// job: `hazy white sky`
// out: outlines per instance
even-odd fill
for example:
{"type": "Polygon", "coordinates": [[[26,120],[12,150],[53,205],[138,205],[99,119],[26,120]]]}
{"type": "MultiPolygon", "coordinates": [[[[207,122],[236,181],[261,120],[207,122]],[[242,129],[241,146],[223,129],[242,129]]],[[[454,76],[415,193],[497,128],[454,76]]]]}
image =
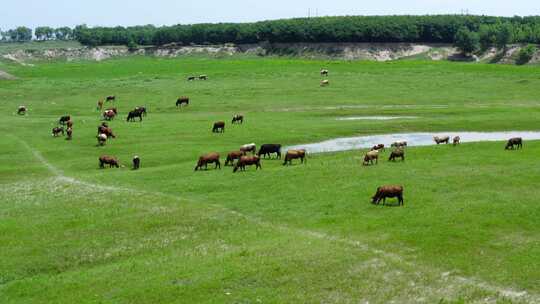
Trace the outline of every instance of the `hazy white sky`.
{"type": "Polygon", "coordinates": [[[536,0],[374,0],[367,1],[361,0],[212,0],[153,0],[149,1],[131,0],[0,0],[0,29],[6,29],[21,25],[33,27],[42,25],[57,26],[65,25],[72,26],[85,23],[91,26],[100,25],[108,26],[117,25],[138,25],[147,24],[164,25],[209,22],[241,22],[307,16],[309,10],[312,15],[371,15],[404,14],[455,14],[467,9],[470,14],[479,14],[505,16],[522,15],[540,15],[540,3],[536,0]]]}

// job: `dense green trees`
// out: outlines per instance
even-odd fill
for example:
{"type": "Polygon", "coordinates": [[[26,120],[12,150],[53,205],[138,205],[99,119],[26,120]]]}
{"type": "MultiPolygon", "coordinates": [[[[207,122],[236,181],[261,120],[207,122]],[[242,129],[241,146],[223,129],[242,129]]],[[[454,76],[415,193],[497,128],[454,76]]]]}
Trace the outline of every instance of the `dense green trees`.
{"type": "MultiPolygon", "coordinates": [[[[458,15],[434,15],[432,16],[351,16],[285,19],[247,23],[228,23],[181,25],[157,27],[150,25],[127,27],[88,27],[82,24],[72,29],[65,27],[54,29],[47,27],[36,28],[36,36],[37,40],[56,39],[62,40],[75,39],[85,45],[92,46],[113,44],[134,45],[163,45],[172,43],[183,44],[211,44],[234,43],[240,44],[265,42],[272,43],[321,42],[394,42],[429,43],[454,43],[465,51],[470,52],[479,46],[484,49],[494,46],[502,48],[511,43],[540,43],[540,16],[522,17],[501,17],[458,15]]],[[[6,40],[21,41],[33,36],[17,29],[5,32],[2,36],[6,40]]]]}
{"type": "Polygon", "coordinates": [[[470,31],[467,27],[463,26],[457,31],[454,44],[455,44],[457,48],[461,50],[464,54],[468,55],[473,53],[480,49],[480,41],[478,33],[470,31]]]}
{"type": "Polygon", "coordinates": [[[85,45],[126,44],[132,41],[140,45],[162,45],[172,43],[185,44],[236,43],[241,44],[263,42],[277,43],[308,42],[413,42],[436,43],[455,43],[459,29],[466,28],[469,32],[466,37],[460,34],[459,38],[469,38],[469,43],[474,42],[474,49],[479,44],[483,49],[492,46],[503,47],[510,43],[540,43],[540,17],[514,17],[510,18],[483,16],[453,15],[440,15],[436,16],[352,16],[286,19],[251,23],[229,23],[182,25],[158,27],[149,26],[127,27],[101,27],[89,28],[81,25],[75,29],[75,38],[85,45]]]}

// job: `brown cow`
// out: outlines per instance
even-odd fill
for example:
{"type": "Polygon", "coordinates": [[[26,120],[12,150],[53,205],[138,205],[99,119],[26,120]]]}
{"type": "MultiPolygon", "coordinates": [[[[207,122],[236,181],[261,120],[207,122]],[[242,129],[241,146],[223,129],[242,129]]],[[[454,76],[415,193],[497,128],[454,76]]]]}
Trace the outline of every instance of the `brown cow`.
{"type": "Polygon", "coordinates": [[[215,122],[212,129],[212,132],[217,133],[223,133],[225,130],[225,122],[223,121],[217,121],[219,122],[215,122]]]}
{"type": "Polygon", "coordinates": [[[389,161],[395,161],[396,158],[401,158],[403,162],[405,160],[404,151],[403,149],[399,149],[399,148],[391,152],[391,154],[389,158],[389,161]]]}
{"type": "Polygon", "coordinates": [[[97,105],[97,110],[100,111],[102,110],[104,102],[102,101],[104,100],[98,100],[97,105]]]}
{"type": "Polygon", "coordinates": [[[398,205],[404,205],[403,194],[403,187],[401,186],[388,185],[386,186],[382,186],[377,188],[377,190],[375,194],[372,198],[372,203],[375,204],[379,204],[380,201],[383,200],[383,205],[385,205],[386,198],[390,198],[397,197],[398,199],[398,205]]]}
{"type": "Polygon", "coordinates": [[[189,97],[183,96],[179,98],[178,98],[176,102],[176,107],[182,107],[182,106],[184,103],[187,107],[189,104],[189,97]]]}
{"type": "Polygon", "coordinates": [[[239,160],[234,167],[233,172],[233,173],[240,169],[241,171],[245,171],[245,167],[247,166],[256,165],[256,170],[258,169],[262,169],[260,162],[260,158],[258,156],[254,155],[252,156],[241,156],[239,160]]]}
{"type": "Polygon", "coordinates": [[[507,143],[505,147],[506,150],[510,149],[514,149],[514,146],[517,146],[518,150],[520,148],[522,148],[522,139],[521,137],[518,137],[514,138],[510,138],[507,143]]]}
{"type": "Polygon", "coordinates": [[[66,124],[67,128],[72,128],[73,126],[73,121],[72,120],[68,120],[66,124]]]}
{"type": "Polygon", "coordinates": [[[378,164],[378,159],[379,151],[378,150],[374,150],[374,151],[368,151],[364,157],[363,165],[366,166],[370,164],[373,164],[373,160],[375,160],[375,164],[378,164]]]}
{"type": "Polygon", "coordinates": [[[320,83],[320,85],[321,87],[326,86],[330,85],[329,84],[329,80],[322,80],[320,83]]]}
{"type": "Polygon", "coordinates": [[[228,154],[224,165],[227,166],[230,162],[230,165],[234,165],[234,160],[240,159],[241,155],[242,156],[246,154],[242,151],[233,151],[229,153],[228,154]]]}
{"type": "Polygon", "coordinates": [[[103,114],[103,119],[108,120],[113,120],[116,115],[116,113],[114,111],[110,110],[106,110],[103,114]]]}
{"type": "Polygon", "coordinates": [[[52,130],[52,136],[54,137],[58,137],[60,134],[64,135],[64,128],[62,127],[54,127],[52,130]]]}
{"type": "Polygon", "coordinates": [[[292,160],[295,159],[300,159],[302,164],[306,160],[307,163],[306,154],[306,150],[304,149],[299,149],[297,150],[288,150],[285,156],[285,159],[283,165],[286,165],[287,163],[290,165],[292,165],[292,160]]]}
{"type": "Polygon", "coordinates": [[[195,170],[196,171],[204,166],[206,171],[208,163],[214,163],[216,164],[215,168],[217,169],[217,168],[221,169],[221,164],[219,158],[220,157],[219,153],[213,152],[214,153],[210,153],[200,156],[196,165],[195,170]]]}
{"type": "Polygon", "coordinates": [[[455,136],[453,139],[453,146],[455,146],[459,144],[460,144],[460,136],[455,136]]]}
{"type": "Polygon", "coordinates": [[[437,145],[438,145],[442,143],[448,144],[450,139],[450,137],[448,136],[440,137],[437,136],[433,137],[433,138],[437,145]]]}
{"type": "Polygon", "coordinates": [[[115,101],[116,99],[117,98],[113,95],[109,96],[106,97],[106,102],[115,101]]]}
{"type": "Polygon", "coordinates": [[[101,168],[105,168],[105,164],[109,165],[109,169],[110,168],[114,167],[119,168],[119,164],[118,160],[114,157],[109,156],[105,155],[103,155],[99,157],[99,167],[101,168]]]}
{"type": "Polygon", "coordinates": [[[112,130],[112,128],[103,126],[99,126],[98,129],[98,136],[99,134],[103,134],[106,135],[109,139],[109,137],[116,138],[112,130]]]}

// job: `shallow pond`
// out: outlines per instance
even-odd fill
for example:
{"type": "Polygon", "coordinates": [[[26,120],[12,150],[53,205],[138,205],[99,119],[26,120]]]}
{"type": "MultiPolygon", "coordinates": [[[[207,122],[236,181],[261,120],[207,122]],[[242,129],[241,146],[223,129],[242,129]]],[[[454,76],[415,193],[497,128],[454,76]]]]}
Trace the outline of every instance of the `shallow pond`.
{"type": "Polygon", "coordinates": [[[493,132],[457,132],[412,133],[405,133],[387,134],[363,136],[338,138],[320,142],[286,147],[286,149],[305,149],[310,153],[318,153],[343,151],[366,148],[370,148],[377,144],[383,144],[388,147],[394,142],[399,141],[407,141],[408,146],[420,146],[435,145],[433,138],[435,136],[443,137],[444,136],[450,136],[450,142],[454,136],[460,136],[462,142],[499,141],[505,141],[510,138],[515,137],[521,137],[525,140],[540,140],[540,131],[515,131],[493,132]]]}

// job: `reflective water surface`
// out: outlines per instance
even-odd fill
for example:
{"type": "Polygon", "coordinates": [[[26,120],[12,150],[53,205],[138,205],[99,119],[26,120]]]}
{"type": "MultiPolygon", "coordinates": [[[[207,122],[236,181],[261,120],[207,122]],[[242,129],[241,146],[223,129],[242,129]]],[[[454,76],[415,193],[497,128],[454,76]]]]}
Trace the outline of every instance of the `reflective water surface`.
{"type": "Polygon", "coordinates": [[[405,133],[387,134],[363,136],[338,138],[315,143],[296,145],[285,148],[288,149],[297,149],[304,148],[310,153],[334,152],[365,148],[370,148],[377,144],[383,144],[387,146],[396,141],[407,141],[408,146],[420,146],[435,145],[433,138],[435,136],[443,137],[444,136],[450,136],[450,143],[454,136],[460,136],[462,142],[499,141],[504,141],[513,137],[521,137],[525,140],[540,140],[540,131],[515,131],[493,132],[440,132],[426,133],[422,132],[416,133],[405,133]]]}

